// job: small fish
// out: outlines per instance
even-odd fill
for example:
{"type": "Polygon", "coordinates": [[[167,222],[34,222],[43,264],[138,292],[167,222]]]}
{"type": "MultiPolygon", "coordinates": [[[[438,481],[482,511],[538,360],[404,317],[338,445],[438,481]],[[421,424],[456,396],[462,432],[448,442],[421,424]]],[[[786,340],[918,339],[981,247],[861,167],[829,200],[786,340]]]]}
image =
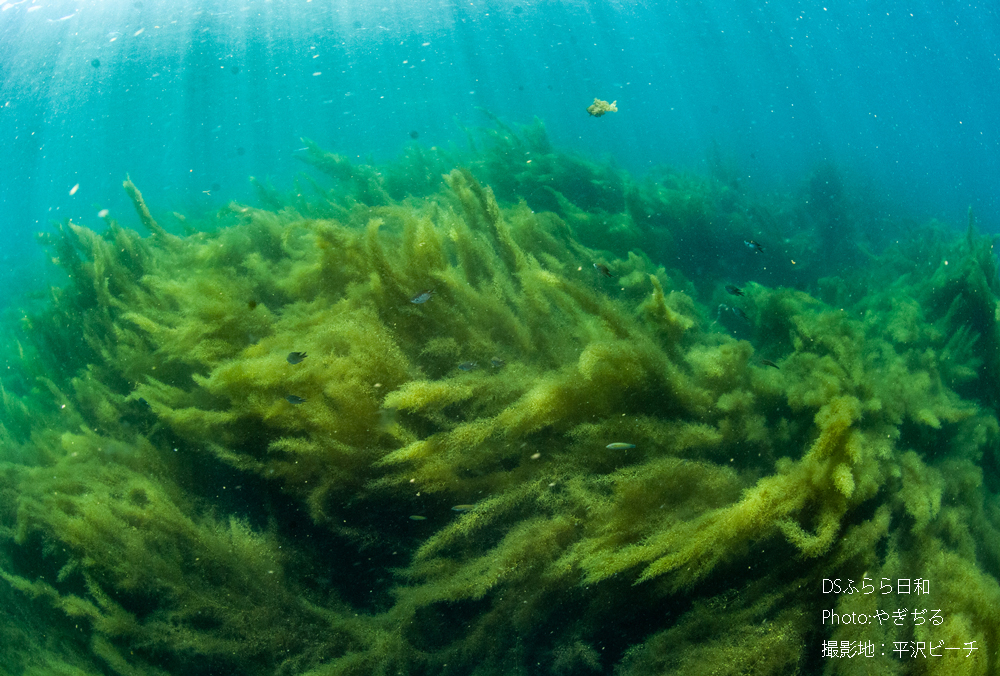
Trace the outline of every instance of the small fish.
{"type": "Polygon", "coordinates": [[[501,368],[505,365],[505,361],[497,357],[493,357],[490,361],[492,368],[501,368]]]}
{"type": "Polygon", "coordinates": [[[757,242],[753,240],[744,240],[744,244],[752,251],[758,254],[764,251],[763,247],[757,242]]]}
{"type": "Polygon", "coordinates": [[[739,288],[733,285],[726,285],[725,290],[730,294],[736,296],[745,296],[744,292],[739,288]]]}
{"type": "Polygon", "coordinates": [[[478,368],[478,362],[467,361],[462,363],[458,365],[458,368],[463,371],[470,371],[474,370],[478,368]]]}
{"type": "Polygon", "coordinates": [[[293,365],[301,363],[307,356],[307,353],[294,351],[289,353],[286,359],[288,363],[293,365]]]}
{"type": "Polygon", "coordinates": [[[634,444],[622,442],[614,442],[607,445],[606,448],[610,450],[625,450],[632,449],[636,447],[634,444]]]}
{"type": "Polygon", "coordinates": [[[294,405],[298,405],[306,402],[306,399],[295,395],[287,395],[285,398],[288,402],[294,405]]]}
{"type": "Polygon", "coordinates": [[[452,507],[451,510],[455,512],[467,512],[473,510],[476,506],[473,504],[460,504],[452,507]]]}
{"type": "Polygon", "coordinates": [[[728,308],[735,314],[739,317],[745,320],[749,321],[749,316],[740,307],[732,306],[728,308]]]}
{"type": "Polygon", "coordinates": [[[596,270],[603,276],[610,278],[613,276],[611,272],[608,267],[603,264],[595,263],[593,265],[596,270]]]}
{"type": "Polygon", "coordinates": [[[431,290],[425,290],[412,297],[410,300],[411,303],[416,304],[421,304],[425,303],[431,299],[435,292],[432,288],[431,290]]]}
{"type": "Polygon", "coordinates": [[[251,310],[255,309],[257,307],[258,303],[255,299],[250,299],[247,304],[248,309],[251,310]]]}
{"type": "Polygon", "coordinates": [[[427,517],[420,515],[412,515],[408,517],[408,518],[413,521],[423,521],[427,519],[427,517]]]}
{"type": "Polygon", "coordinates": [[[770,360],[766,359],[762,359],[760,363],[765,366],[770,367],[777,369],[779,369],[778,365],[774,362],[770,360]]]}

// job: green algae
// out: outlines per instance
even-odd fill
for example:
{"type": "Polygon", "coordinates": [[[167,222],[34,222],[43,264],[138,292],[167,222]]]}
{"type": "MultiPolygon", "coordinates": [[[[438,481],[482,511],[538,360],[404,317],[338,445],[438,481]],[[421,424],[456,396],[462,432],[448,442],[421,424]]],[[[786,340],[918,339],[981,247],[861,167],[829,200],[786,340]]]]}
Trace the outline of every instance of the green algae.
{"type": "MultiPolygon", "coordinates": [[[[150,238],[112,222],[102,233],[68,222],[41,238],[68,276],[44,309],[24,320],[19,372],[3,381],[3,439],[23,460],[3,465],[2,593],[25,597],[51,622],[72,622],[74,649],[29,658],[111,673],[377,674],[382,673],[790,673],[816,662],[820,640],[977,640],[983,651],[960,665],[929,663],[925,673],[987,673],[994,668],[1000,569],[996,397],[999,374],[995,242],[971,229],[961,238],[934,223],[851,273],[829,278],[821,249],[767,250],[775,269],[765,273],[742,239],[782,240],[769,214],[793,206],[755,202],[732,185],[664,171],[641,180],[551,148],[540,121],[518,129],[496,122],[461,170],[449,154],[415,147],[388,168],[356,165],[307,141],[306,161],[334,184],[303,178],[288,196],[256,181],[264,208],[232,203],[216,214],[213,231],[174,236],[158,225],[133,184],[125,185],[150,238]],[[823,598],[822,577],[928,578],[947,625],[863,634],[820,625],[820,609],[890,611],[907,603],[897,596],[823,598]],[[717,308],[731,273],[746,277],[746,321],[724,319],[717,308]],[[290,350],[309,353],[299,365],[286,362],[290,350]]],[[[899,674],[908,668],[881,656],[866,662],[899,674]]],[[[851,673],[853,662],[830,663],[831,673],[851,673]]],[[[841,197],[826,210],[851,217],[841,197]]],[[[17,632],[18,619],[3,618],[4,632],[17,632]]]]}

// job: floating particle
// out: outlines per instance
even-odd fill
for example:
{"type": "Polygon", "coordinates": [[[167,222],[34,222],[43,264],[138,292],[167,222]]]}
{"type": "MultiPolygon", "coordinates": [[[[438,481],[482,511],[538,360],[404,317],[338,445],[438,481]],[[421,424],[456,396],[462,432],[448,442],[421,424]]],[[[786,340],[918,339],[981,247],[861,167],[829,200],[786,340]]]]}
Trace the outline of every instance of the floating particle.
{"type": "Polygon", "coordinates": [[[77,183],[70,189],[69,194],[70,196],[75,195],[79,188],[79,183],[77,183]]]}

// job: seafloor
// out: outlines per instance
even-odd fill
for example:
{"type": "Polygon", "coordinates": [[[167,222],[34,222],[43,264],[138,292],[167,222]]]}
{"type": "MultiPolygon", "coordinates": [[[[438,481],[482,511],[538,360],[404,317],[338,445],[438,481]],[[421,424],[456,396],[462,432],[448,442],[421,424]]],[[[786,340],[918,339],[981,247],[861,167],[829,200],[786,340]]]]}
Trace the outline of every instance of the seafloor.
{"type": "Polygon", "coordinates": [[[9,675],[239,675],[746,674],[996,674],[1000,668],[1000,504],[998,276],[994,239],[967,227],[880,217],[825,164],[784,194],[752,195],[720,160],[706,178],[661,169],[643,178],[553,149],[540,122],[471,131],[463,153],[411,145],[401,159],[384,165],[356,164],[308,143],[308,171],[286,192],[256,180],[257,205],[233,203],[207,217],[161,212],[126,181],[137,214],[111,214],[95,224],[59,223],[39,238],[62,276],[47,293],[5,322],[0,475],[0,671],[9,675]],[[824,580],[854,581],[855,593],[824,593],[824,580]]]}

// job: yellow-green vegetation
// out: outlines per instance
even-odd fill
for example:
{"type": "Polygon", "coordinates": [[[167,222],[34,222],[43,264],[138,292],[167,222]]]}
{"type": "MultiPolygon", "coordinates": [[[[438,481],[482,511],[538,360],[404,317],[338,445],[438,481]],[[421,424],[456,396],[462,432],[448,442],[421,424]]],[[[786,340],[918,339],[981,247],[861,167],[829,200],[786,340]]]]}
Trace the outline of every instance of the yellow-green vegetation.
{"type": "Polygon", "coordinates": [[[895,246],[849,276],[801,278],[797,287],[750,280],[739,300],[722,292],[727,277],[690,278],[679,261],[702,231],[711,270],[752,270],[758,261],[741,240],[760,235],[745,219],[751,199],[729,186],[668,173],[642,181],[552,150],[538,121],[518,131],[499,123],[467,169],[447,167],[446,155],[412,147],[403,161],[379,171],[309,145],[307,161],[335,181],[287,195],[257,182],[263,207],[230,203],[207,229],[181,237],[164,230],[131,181],[125,183],[148,237],[111,220],[103,232],[67,222],[41,238],[66,276],[44,310],[24,318],[16,373],[2,380],[4,460],[0,468],[0,599],[18,598],[32,619],[0,614],[0,636],[25,645],[1,666],[30,673],[205,674],[644,674],[939,673],[995,674],[1000,662],[1000,457],[997,265],[991,238],[929,226],[916,241],[895,246]],[[839,661],[819,658],[821,640],[977,643],[975,656],[916,662],[892,655],[839,661]],[[929,578],[930,599],[891,595],[822,595],[822,578],[929,578]],[[885,613],[919,604],[941,609],[941,625],[823,626],[820,611],[885,613]],[[16,639],[26,627],[52,635],[51,645],[16,639]]]}

